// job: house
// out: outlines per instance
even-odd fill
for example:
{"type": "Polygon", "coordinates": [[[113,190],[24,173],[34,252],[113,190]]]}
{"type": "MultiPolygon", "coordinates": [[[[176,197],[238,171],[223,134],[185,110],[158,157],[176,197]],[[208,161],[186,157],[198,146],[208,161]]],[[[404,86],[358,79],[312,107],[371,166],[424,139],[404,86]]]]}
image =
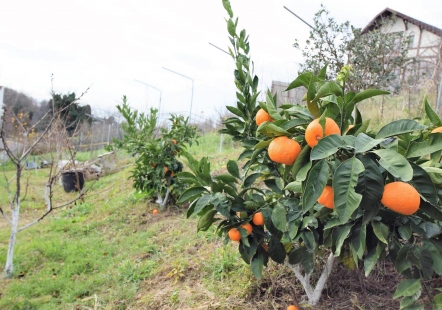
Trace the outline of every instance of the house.
{"type": "Polygon", "coordinates": [[[382,26],[381,31],[385,31],[389,33],[401,33],[408,39],[409,48],[408,55],[410,60],[400,74],[402,83],[406,83],[410,86],[418,86],[424,83],[436,90],[439,88],[442,70],[442,29],[436,27],[394,10],[387,8],[373,18],[361,32],[366,33],[374,29],[378,29],[384,20],[393,18],[392,23],[388,27],[382,26]]]}
{"type": "Polygon", "coordinates": [[[277,95],[277,106],[279,106],[286,103],[295,104],[301,104],[303,96],[304,96],[305,92],[306,92],[304,88],[298,88],[292,89],[288,91],[285,91],[289,85],[289,83],[280,81],[272,81],[271,91],[272,95],[277,95]]]}

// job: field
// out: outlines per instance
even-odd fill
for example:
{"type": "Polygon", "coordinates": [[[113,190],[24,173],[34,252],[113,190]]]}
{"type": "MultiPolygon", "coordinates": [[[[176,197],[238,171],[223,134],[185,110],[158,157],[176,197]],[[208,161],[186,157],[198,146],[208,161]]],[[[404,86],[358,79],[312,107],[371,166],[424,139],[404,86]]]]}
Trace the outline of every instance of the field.
{"type": "MultiPolygon", "coordinates": [[[[41,222],[19,233],[15,257],[15,274],[13,278],[0,280],[0,309],[285,309],[290,304],[303,302],[302,289],[288,270],[283,266],[272,264],[266,270],[262,280],[255,279],[247,266],[241,259],[235,244],[224,245],[213,229],[207,233],[196,233],[196,218],[185,219],[186,207],[171,207],[165,212],[155,215],[151,212],[157,206],[133,191],[131,181],[127,180],[131,166],[115,174],[106,176],[95,183],[93,188],[84,201],[55,212],[41,222]]],[[[363,276],[363,272],[346,270],[338,263],[337,270],[332,277],[321,304],[317,309],[397,309],[398,303],[391,298],[399,279],[388,265],[380,265],[367,280],[363,276]]],[[[210,156],[214,172],[222,170],[229,159],[238,157],[240,150],[231,140],[225,138],[221,153],[219,146],[219,135],[213,133],[202,137],[199,146],[194,146],[189,150],[196,156],[210,156]]],[[[21,212],[21,223],[26,223],[40,214],[42,205],[40,190],[45,181],[45,169],[26,171],[31,184],[21,212]]],[[[4,218],[0,218],[0,267],[4,267],[10,228],[4,218]]],[[[56,198],[60,201],[69,199],[73,194],[65,194],[57,184],[56,198]]],[[[7,193],[2,188],[0,202],[6,210],[7,193]]]]}

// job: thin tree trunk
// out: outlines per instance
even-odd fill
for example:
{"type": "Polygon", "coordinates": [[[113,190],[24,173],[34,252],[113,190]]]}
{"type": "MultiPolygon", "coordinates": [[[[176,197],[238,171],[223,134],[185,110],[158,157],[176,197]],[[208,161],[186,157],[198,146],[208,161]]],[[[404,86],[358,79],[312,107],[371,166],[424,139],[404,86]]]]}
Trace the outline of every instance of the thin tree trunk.
{"type": "Polygon", "coordinates": [[[18,223],[20,206],[20,202],[19,198],[18,198],[15,205],[12,210],[12,220],[11,231],[8,248],[7,257],[4,273],[4,277],[7,278],[11,278],[13,274],[14,267],[13,263],[14,253],[16,238],[18,230],[18,223]]]}

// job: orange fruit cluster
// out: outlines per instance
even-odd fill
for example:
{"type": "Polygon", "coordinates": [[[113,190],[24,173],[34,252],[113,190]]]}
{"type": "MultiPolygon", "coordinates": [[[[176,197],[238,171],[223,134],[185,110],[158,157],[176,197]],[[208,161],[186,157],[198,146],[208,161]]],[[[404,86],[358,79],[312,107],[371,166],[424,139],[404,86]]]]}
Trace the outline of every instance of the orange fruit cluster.
{"type": "Polygon", "coordinates": [[[278,163],[289,165],[293,165],[296,159],[301,151],[301,147],[299,143],[285,136],[281,136],[274,139],[270,144],[268,148],[268,154],[271,160],[278,163]]]}
{"type": "Polygon", "coordinates": [[[305,133],[305,139],[307,143],[310,147],[314,147],[320,139],[324,137],[324,132],[326,137],[327,136],[334,134],[342,135],[340,129],[336,122],[332,119],[326,116],[325,131],[319,122],[319,118],[312,121],[307,127],[305,133]]]}
{"type": "Polygon", "coordinates": [[[420,195],[414,187],[409,184],[404,182],[396,181],[385,185],[383,194],[381,202],[384,206],[398,213],[405,215],[410,215],[415,213],[419,209],[420,203],[420,195]]]}
{"type": "Polygon", "coordinates": [[[257,112],[256,117],[256,119],[255,120],[257,125],[259,126],[263,123],[267,121],[268,122],[272,122],[273,120],[271,116],[263,109],[261,109],[257,112]]]}

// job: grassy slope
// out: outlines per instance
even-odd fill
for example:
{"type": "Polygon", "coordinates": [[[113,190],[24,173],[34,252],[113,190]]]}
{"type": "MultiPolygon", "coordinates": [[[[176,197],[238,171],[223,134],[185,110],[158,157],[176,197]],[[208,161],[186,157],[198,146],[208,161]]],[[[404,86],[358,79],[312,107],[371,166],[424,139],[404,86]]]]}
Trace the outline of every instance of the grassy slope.
{"type": "MultiPolygon", "coordinates": [[[[169,308],[192,309],[214,305],[225,309],[238,303],[246,293],[253,278],[247,266],[242,263],[234,245],[223,246],[222,241],[213,232],[196,234],[196,219],[186,219],[183,210],[171,209],[167,212],[155,216],[151,212],[155,205],[137,198],[127,178],[130,169],[104,177],[96,183],[92,192],[85,202],[53,214],[48,218],[19,234],[15,257],[15,278],[8,280],[2,279],[0,286],[0,309],[66,309],[101,306],[107,309],[165,309],[169,308]],[[232,299],[232,289],[235,293],[232,299]]],[[[210,154],[215,166],[224,166],[232,150],[229,140],[220,154],[214,137],[201,139],[201,146],[192,148],[191,152],[197,155],[210,154]]],[[[9,235],[9,230],[5,220],[0,218],[0,267],[4,267],[9,235]]],[[[24,204],[22,216],[25,221],[36,215],[36,209],[24,204]]],[[[42,169],[38,178],[32,178],[40,183],[44,180],[42,169]]],[[[32,201],[37,199],[37,194],[31,193],[32,201]]],[[[60,193],[66,197],[72,194],[60,193]]],[[[232,158],[239,154],[235,151],[232,158]]],[[[6,200],[2,199],[3,207],[6,200]]]]}

